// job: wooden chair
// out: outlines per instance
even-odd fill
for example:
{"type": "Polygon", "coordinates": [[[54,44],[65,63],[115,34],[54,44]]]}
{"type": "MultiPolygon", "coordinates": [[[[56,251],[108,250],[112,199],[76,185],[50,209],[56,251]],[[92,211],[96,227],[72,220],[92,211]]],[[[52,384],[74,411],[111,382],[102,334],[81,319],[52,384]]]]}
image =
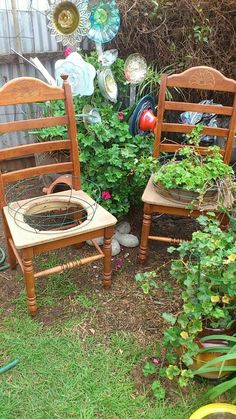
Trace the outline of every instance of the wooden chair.
{"type": "Polygon", "coordinates": [[[52,87],[37,79],[26,77],[13,79],[4,85],[0,90],[0,106],[42,102],[54,100],[63,100],[65,107],[65,115],[61,116],[47,117],[4,123],[0,123],[0,133],[7,133],[15,131],[22,131],[61,125],[67,127],[68,139],[42,142],[42,143],[29,144],[0,150],[0,161],[7,160],[18,157],[27,156],[37,153],[49,152],[57,150],[67,150],[70,157],[68,162],[43,165],[0,174],[0,202],[10,264],[11,268],[15,268],[17,261],[24,276],[28,307],[32,316],[36,314],[35,279],[52,273],[59,272],[103,258],[103,285],[108,288],[111,284],[112,263],[111,258],[111,240],[117,219],[100,206],[84,192],[81,189],[79,156],[76,131],[76,122],[71,91],[66,74],[63,78],[63,87],[52,87]],[[52,173],[72,173],[73,187],[72,191],[61,192],[31,200],[30,199],[6,205],[5,196],[6,185],[25,179],[52,173]],[[65,208],[69,202],[80,202],[80,206],[84,208],[87,214],[87,221],[69,229],[53,230],[49,232],[37,232],[28,226],[24,217],[29,211],[34,212],[37,205],[38,213],[48,208],[65,208]],[[104,236],[103,250],[94,242],[98,254],[70,262],[40,272],[34,273],[33,257],[44,252],[61,248],[91,240],[104,236]],[[21,206],[25,209],[17,217],[12,213],[21,206]]]}
{"type": "MultiPolygon", "coordinates": [[[[169,132],[182,133],[190,133],[195,126],[178,123],[168,123],[164,122],[164,111],[187,111],[207,113],[213,113],[229,117],[229,128],[204,127],[203,134],[225,138],[225,149],[220,149],[225,162],[229,164],[236,127],[236,81],[227,78],[218,71],[212,68],[204,66],[200,66],[191,68],[179,74],[168,75],[162,74],[161,79],[158,106],[157,123],[155,133],[153,156],[158,158],[161,152],[175,152],[183,146],[165,138],[163,140],[163,133],[169,132]],[[168,88],[190,89],[194,89],[225,92],[229,92],[234,95],[233,106],[221,106],[192,103],[178,102],[167,100],[166,92],[168,88]]],[[[167,243],[177,243],[181,240],[167,237],[155,236],[150,234],[151,222],[153,213],[161,213],[186,217],[198,217],[201,212],[197,209],[191,211],[186,208],[186,204],[170,201],[158,193],[154,188],[151,177],[141,198],[144,203],[144,211],[139,256],[139,261],[143,262],[147,259],[148,240],[157,240],[167,243]]],[[[216,209],[215,207],[205,205],[205,212],[216,209]]],[[[206,153],[206,147],[198,147],[201,154],[206,153]]]]}

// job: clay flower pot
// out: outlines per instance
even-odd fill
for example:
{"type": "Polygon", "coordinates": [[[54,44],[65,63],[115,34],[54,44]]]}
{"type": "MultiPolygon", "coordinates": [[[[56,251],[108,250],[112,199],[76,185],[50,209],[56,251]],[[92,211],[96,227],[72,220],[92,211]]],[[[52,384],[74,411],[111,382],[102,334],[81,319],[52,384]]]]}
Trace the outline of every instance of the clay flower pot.
{"type": "MultiPolygon", "coordinates": [[[[223,352],[214,352],[214,349],[221,347],[226,348],[229,346],[229,342],[220,338],[217,340],[211,340],[210,337],[212,335],[233,335],[236,331],[236,321],[230,328],[226,329],[217,329],[206,327],[199,334],[196,340],[196,342],[201,349],[206,349],[211,348],[213,351],[200,353],[196,357],[195,362],[189,367],[194,371],[205,365],[209,361],[223,355],[223,352]],[[209,339],[203,342],[200,339],[206,336],[209,336],[209,339]]],[[[223,371],[225,372],[220,372],[220,369],[223,363],[217,363],[213,366],[219,367],[219,371],[199,374],[202,377],[209,379],[215,379],[224,378],[231,374],[231,372],[223,371]]],[[[236,366],[236,359],[232,360],[229,360],[224,363],[224,366],[236,366]]]]}

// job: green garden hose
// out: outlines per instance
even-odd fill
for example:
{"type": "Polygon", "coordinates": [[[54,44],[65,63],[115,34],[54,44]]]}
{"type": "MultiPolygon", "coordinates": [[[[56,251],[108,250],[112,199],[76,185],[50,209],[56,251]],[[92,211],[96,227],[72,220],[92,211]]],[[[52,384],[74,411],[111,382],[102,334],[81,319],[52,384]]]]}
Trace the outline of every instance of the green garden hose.
{"type": "Polygon", "coordinates": [[[9,363],[3,367],[0,368],[0,374],[4,373],[10,369],[16,366],[19,362],[19,360],[17,359],[9,363]]]}
{"type": "Polygon", "coordinates": [[[4,250],[0,247],[0,271],[3,271],[9,268],[10,266],[9,264],[5,265],[2,266],[2,265],[5,261],[6,257],[6,254],[4,250]]]}
{"type": "MultiPolygon", "coordinates": [[[[9,268],[11,266],[9,265],[1,265],[5,262],[6,256],[6,254],[4,250],[0,247],[0,271],[3,271],[9,268]]],[[[16,366],[19,362],[19,360],[17,359],[9,363],[3,367],[0,368],[0,374],[4,373],[10,369],[16,366]]]]}

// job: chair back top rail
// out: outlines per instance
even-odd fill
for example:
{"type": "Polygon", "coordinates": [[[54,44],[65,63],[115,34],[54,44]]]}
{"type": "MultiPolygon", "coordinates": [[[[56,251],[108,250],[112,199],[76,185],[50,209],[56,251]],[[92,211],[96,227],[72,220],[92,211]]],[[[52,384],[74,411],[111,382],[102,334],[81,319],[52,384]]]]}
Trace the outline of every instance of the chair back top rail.
{"type": "MultiPolygon", "coordinates": [[[[217,70],[206,66],[199,66],[190,68],[179,74],[168,75],[162,73],[161,78],[158,105],[158,109],[157,118],[158,122],[156,126],[153,156],[157,158],[161,151],[166,151],[174,147],[169,147],[168,141],[164,144],[161,140],[163,132],[190,133],[194,129],[195,125],[176,123],[170,123],[164,122],[164,113],[166,110],[179,111],[199,112],[206,113],[214,113],[220,115],[224,115],[229,117],[229,128],[210,127],[206,126],[203,129],[203,134],[226,138],[226,146],[221,151],[225,162],[229,164],[236,128],[236,81],[232,79],[227,78],[217,70]],[[166,97],[168,87],[179,88],[220,91],[234,94],[234,99],[233,106],[209,105],[196,103],[168,101],[166,97]]],[[[198,150],[203,152],[203,146],[198,150]]],[[[171,140],[169,143],[174,144],[171,140]]]]}
{"type": "Polygon", "coordinates": [[[65,100],[65,93],[63,88],[48,85],[48,84],[38,79],[31,77],[22,77],[11,80],[2,86],[0,90],[0,106],[14,105],[19,104],[40,102],[44,102],[50,100],[59,100],[57,99],[65,100]]]}
{"type": "Polygon", "coordinates": [[[207,66],[198,66],[190,68],[179,74],[174,74],[167,77],[167,87],[174,87],[194,89],[209,90],[229,92],[236,93],[236,81],[232,79],[226,78],[222,73],[217,70],[207,66]]]}

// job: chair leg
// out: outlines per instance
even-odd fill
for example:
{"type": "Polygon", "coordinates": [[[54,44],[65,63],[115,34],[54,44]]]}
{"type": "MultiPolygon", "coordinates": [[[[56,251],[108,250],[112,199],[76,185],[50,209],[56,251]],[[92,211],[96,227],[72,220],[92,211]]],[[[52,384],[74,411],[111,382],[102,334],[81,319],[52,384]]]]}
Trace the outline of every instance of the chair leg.
{"type": "Polygon", "coordinates": [[[28,308],[31,315],[31,316],[35,316],[37,309],[36,302],[35,285],[34,272],[33,265],[32,261],[33,253],[31,249],[24,249],[23,252],[23,256],[22,260],[24,269],[24,276],[28,308]]]}
{"type": "Polygon", "coordinates": [[[145,262],[147,258],[148,242],[148,237],[150,232],[151,222],[151,210],[150,205],[146,205],[145,203],[144,207],[143,222],[141,236],[140,246],[139,250],[139,254],[138,259],[140,263],[144,263],[145,262]]]}
{"type": "Polygon", "coordinates": [[[105,229],[104,237],[103,250],[104,255],[103,264],[103,285],[106,289],[107,288],[111,286],[112,264],[112,248],[111,244],[112,240],[112,237],[114,233],[114,227],[109,227],[105,229]]]}

